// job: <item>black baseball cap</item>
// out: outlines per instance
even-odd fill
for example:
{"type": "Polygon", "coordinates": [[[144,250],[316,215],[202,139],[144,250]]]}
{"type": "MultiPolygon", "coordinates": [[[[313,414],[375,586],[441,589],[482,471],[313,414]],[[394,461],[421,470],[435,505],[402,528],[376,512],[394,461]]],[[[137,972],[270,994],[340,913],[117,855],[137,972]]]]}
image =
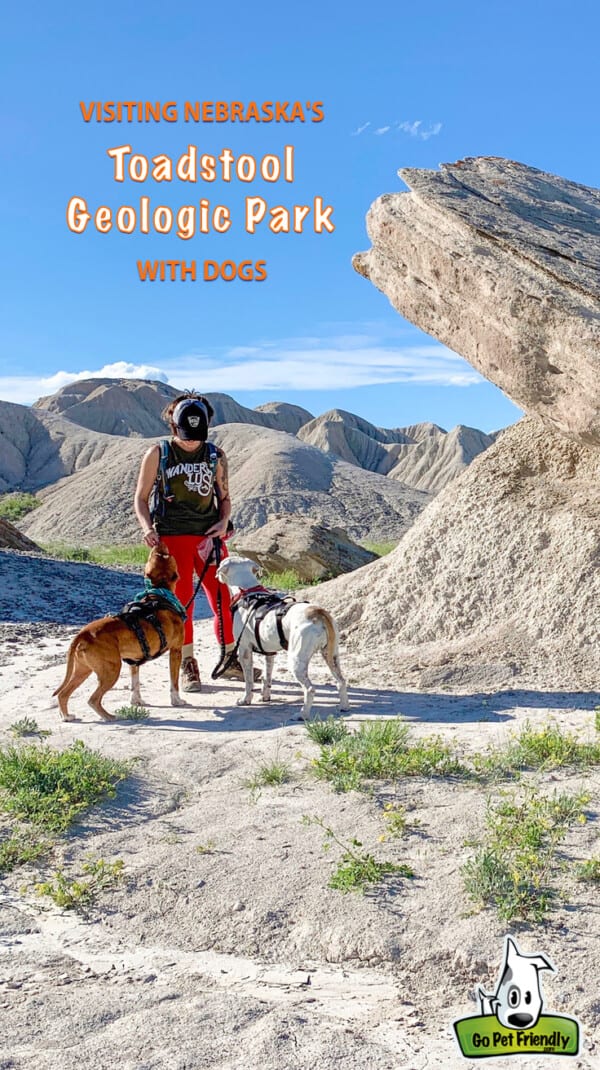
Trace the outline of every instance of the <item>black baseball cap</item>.
{"type": "Polygon", "coordinates": [[[172,421],[176,428],[178,437],[184,440],[197,441],[207,441],[209,418],[206,407],[199,399],[189,398],[179,402],[172,413],[172,421]]]}

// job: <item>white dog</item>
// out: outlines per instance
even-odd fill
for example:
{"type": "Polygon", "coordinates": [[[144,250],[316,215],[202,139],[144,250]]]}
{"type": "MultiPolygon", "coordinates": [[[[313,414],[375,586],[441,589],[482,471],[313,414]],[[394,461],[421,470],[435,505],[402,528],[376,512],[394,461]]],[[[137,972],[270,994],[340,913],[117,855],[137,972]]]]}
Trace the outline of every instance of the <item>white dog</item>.
{"type": "Polygon", "coordinates": [[[534,1027],[540,1016],[543,1004],[539,973],[542,969],[548,969],[554,972],[554,968],[545,955],[525,955],[521,953],[516,943],[511,937],[506,937],[505,956],[495,994],[487,994],[479,986],[478,991],[481,1014],[495,1014],[501,1024],[509,1028],[521,1029],[534,1027]]]}
{"type": "Polygon", "coordinates": [[[228,586],[234,595],[232,606],[234,613],[234,634],[238,648],[238,657],[244,673],[245,693],[238,701],[238,705],[250,704],[252,700],[253,668],[253,652],[265,654],[265,669],[262,686],[262,701],[270,701],[274,654],[287,648],[289,669],[304,691],[303,718],[309,718],[314,697],[314,689],[308,675],[309,662],[315,652],[320,651],[338,685],[340,710],[348,710],[347,685],[340,669],[337,628],[330,614],[320,607],[281,596],[256,583],[261,569],[252,560],[237,556],[230,556],[221,563],[217,571],[217,579],[228,586]]]}

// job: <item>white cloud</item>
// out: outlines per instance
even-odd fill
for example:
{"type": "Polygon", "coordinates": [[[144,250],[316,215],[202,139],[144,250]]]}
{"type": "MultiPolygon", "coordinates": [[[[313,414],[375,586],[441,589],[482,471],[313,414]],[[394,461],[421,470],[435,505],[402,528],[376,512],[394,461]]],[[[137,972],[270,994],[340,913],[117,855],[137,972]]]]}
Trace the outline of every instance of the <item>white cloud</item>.
{"type": "Polygon", "coordinates": [[[357,130],[352,131],[351,136],[359,136],[372,124],[368,121],[363,124],[358,126],[357,130]]]}
{"type": "Polygon", "coordinates": [[[0,399],[20,404],[29,404],[41,397],[51,395],[70,383],[91,378],[123,378],[152,379],[167,383],[168,375],[158,367],[143,364],[137,365],[129,362],[119,361],[104,366],[96,370],[85,370],[78,372],[59,371],[49,376],[10,376],[0,377],[0,399]]]}
{"type": "Polygon", "coordinates": [[[391,128],[389,125],[378,128],[374,131],[375,135],[383,135],[387,133],[391,128]]]}
{"type": "Polygon", "coordinates": [[[425,127],[422,120],[417,120],[413,121],[403,121],[398,124],[398,129],[406,133],[410,136],[426,140],[439,134],[442,128],[442,124],[440,121],[427,124],[425,127]]]}
{"type": "Polygon", "coordinates": [[[0,376],[0,399],[26,405],[79,379],[96,378],[134,378],[155,379],[181,389],[194,387],[203,391],[225,392],[235,395],[248,391],[273,391],[283,394],[297,390],[335,390],[387,384],[408,383],[467,387],[482,380],[478,373],[460,357],[435,341],[413,344],[399,337],[378,335],[375,324],[358,325],[354,332],[332,328],[327,337],[272,339],[247,346],[237,346],[210,353],[193,352],[163,361],[160,366],[118,362],[75,373],[60,371],[49,376],[0,376]]]}

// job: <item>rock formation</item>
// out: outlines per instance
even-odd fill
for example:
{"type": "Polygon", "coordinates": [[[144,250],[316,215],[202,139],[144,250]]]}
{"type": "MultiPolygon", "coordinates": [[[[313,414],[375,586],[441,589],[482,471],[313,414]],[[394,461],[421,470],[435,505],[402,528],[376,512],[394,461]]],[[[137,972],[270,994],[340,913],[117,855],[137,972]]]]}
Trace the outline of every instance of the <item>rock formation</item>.
{"type": "MultiPolygon", "coordinates": [[[[400,538],[428,502],[431,496],[379,475],[365,471],[327,455],[286,433],[240,423],[214,427],[210,439],[224,448],[229,460],[231,494],[237,531],[244,533],[261,527],[275,513],[306,515],[331,527],[341,527],[353,537],[378,540],[400,538]]],[[[64,542],[77,545],[104,544],[108,542],[126,543],[140,539],[132,505],[140,459],[150,443],[144,439],[107,436],[110,444],[98,461],[38,493],[43,504],[20,522],[21,529],[40,542],[64,542]]]]}
{"type": "Polygon", "coordinates": [[[28,552],[41,552],[39,546],[34,542],[25,536],[21,531],[8,521],[0,517],[0,548],[10,549],[28,552]]]}
{"type": "MultiPolygon", "coordinates": [[[[75,424],[95,431],[113,435],[151,437],[167,434],[167,429],[161,414],[168,403],[179,394],[180,390],[159,381],[150,380],[95,378],[87,380],[78,380],[62,388],[53,395],[39,399],[32,408],[62,415],[75,424]]],[[[213,425],[241,422],[295,433],[303,423],[312,418],[311,414],[297,406],[279,402],[270,403],[255,410],[245,407],[225,393],[206,393],[214,409],[213,425]]]]}
{"type": "Polygon", "coordinates": [[[306,423],[297,434],[300,439],[342,459],[371,471],[390,476],[416,489],[437,493],[470,464],[472,459],[494,442],[494,436],[460,425],[449,432],[431,423],[414,425],[409,428],[391,429],[379,428],[351,413],[334,409],[306,423]]]}
{"type": "Polygon", "coordinates": [[[374,248],[353,258],[355,269],[382,290],[401,314],[460,354],[523,409],[582,442],[600,446],[600,192],[522,164],[493,157],[462,160],[434,172],[411,169],[400,171],[412,192],[384,195],[371,208],[366,225],[374,248]]]}
{"type": "Polygon", "coordinates": [[[366,667],[371,663],[374,644],[386,645],[385,679],[397,685],[402,680],[428,687],[462,686],[483,691],[500,686],[578,690],[597,687],[599,674],[597,623],[600,594],[600,466],[599,327],[600,323],[598,226],[600,193],[508,161],[483,159],[445,167],[441,175],[410,172],[407,177],[416,192],[380,198],[370,213],[369,227],[375,248],[357,258],[356,266],[390,296],[397,308],[466,357],[533,414],[509,429],[429,505],[389,557],[321,589],[319,597],[337,613],[349,640],[360,650],[366,667]]]}
{"type": "Polygon", "coordinates": [[[50,484],[100,458],[108,447],[114,445],[114,437],[83,429],[57,414],[21,405],[0,401],[0,494],[16,489],[33,491],[50,484]]]}
{"type": "Polygon", "coordinates": [[[269,572],[281,572],[291,569],[304,581],[321,580],[349,572],[375,560],[376,555],[350,539],[343,530],[326,526],[294,515],[284,515],[269,519],[265,525],[246,536],[236,540],[235,547],[237,552],[257,562],[269,572]]]}

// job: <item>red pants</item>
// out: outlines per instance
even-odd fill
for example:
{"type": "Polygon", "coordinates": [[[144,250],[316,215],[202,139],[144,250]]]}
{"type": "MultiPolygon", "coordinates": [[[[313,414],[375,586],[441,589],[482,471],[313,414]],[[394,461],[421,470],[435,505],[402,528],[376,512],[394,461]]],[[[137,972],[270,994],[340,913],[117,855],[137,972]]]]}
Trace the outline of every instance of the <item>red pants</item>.
{"type": "MultiPolygon", "coordinates": [[[[161,535],[161,539],[177,562],[179,577],[175,590],[176,597],[185,605],[193,595],[196,577],[200,576],[204,568],[205,561],[201,555],[201,551],[206,542],[206,537],[197,535],[161,535]]],[[[231,596],[227,586],[218,582],[216,576],[216,565],[213,559],[203,579],[202,586],[214,618],[213,624],[217,642],[221,642],[216,593],[220,590],[223,622],[223,640],[228,646],[234,642],[231,608],[231,596]]],[[[193,603],[188,607],[184,635],[184,644],[193,643],[193,603]]],[[[228,556],[226,545],[221,541],[221,560],[228,556]]]]}

